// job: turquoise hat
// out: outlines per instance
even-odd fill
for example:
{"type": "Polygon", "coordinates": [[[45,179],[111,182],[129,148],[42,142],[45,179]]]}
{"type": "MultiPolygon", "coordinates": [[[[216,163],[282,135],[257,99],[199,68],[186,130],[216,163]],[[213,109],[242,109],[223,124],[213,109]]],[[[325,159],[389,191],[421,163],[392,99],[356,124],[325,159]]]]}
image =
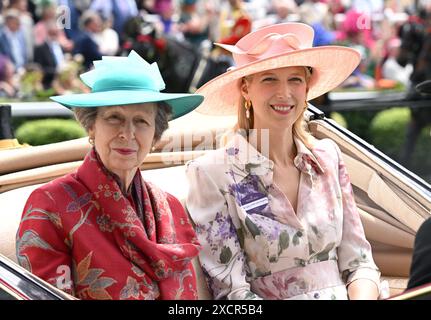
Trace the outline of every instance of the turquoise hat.
{"type": "Polygon", "coordinates": [[[80,77],[85,84],[91,88],[91,93],[79,94],[72,94],[49,97],[53,100],[68,108],[81,107],[92,107],[113,106],[144,103],[155,102],[165,102],[172,107],[173,114],[173,118],[177,118],[188,113],[197,107],[203,100],[203,96],[196,94],[162,93],[161,91],[166,87],[156,63],[149,64],[140,56],[134,50],[126,57],[119,57],[103,56],[102,60],[94,61],[95,69],[80,75],[80,77]]]}

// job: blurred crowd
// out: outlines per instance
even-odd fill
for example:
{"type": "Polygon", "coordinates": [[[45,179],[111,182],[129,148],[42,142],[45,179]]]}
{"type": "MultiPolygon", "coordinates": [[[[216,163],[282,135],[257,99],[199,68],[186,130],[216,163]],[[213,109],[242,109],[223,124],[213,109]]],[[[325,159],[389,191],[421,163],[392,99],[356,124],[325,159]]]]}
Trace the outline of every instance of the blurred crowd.
{"type": "MultiPolygon", "coordinates": [[[[343,86],[369,89],[402,86],[409,87],[415,66],[421,55],[428,29],[428,13],[431,7],[431,1],[373,0],[200,0],[1,0],[0,5],[0,97],[23,99],[75,92],[85,92],[89,90],[80,82],[78,74],[92,67],[91,61],[100,59],[102,55],[127,55],[130,50],[135,50],[148,61],[157,61],[166,81],[178,82],[175,76],[182,75],[188,77],[187,88],[167,84],[167,90],[175,91],[190,90],[226,70],[232,63],[230,56],[212,44],[215,42],[233,44],[250,31],[275,23],[298,21],[311,25],[315,32],[314,46],[341,44],[354,47],[362,53],[362,63],[343,86]],[[173,68],[179,69],[174,76],[169,77],[168,71],[173,68]],[[207,62],[207,68],[201,68],[199,62],[204,58],[207,62]],[[186,68],[188,63],[194,65],[184,74],[180,67],[186,68]],[[197,58],[190,60],[191,55],[197,58]]],[[[421,74],[419,78],[431,78],[421,74]]]]}

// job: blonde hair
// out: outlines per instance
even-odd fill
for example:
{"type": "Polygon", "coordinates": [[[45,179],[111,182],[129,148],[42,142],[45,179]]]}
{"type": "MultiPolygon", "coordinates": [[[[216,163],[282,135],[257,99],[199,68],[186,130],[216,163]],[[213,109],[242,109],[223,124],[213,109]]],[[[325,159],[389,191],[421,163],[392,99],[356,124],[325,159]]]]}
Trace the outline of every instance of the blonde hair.
{"type": "MultiPolygon", "coordinates": [[[[246,101],[241,94],[237,106],[238,118],[237,123],[233,129],[235,131],[243,131],[248,132],[249,130],[254,128],[254,117],[253,106],[249,107],[250,115],[249,119],[247,119],[246,114],[246,109],[244,105],[246,101]]],[[[304,143],[306,147],[311,149],[314,145],[315,139],[312,135],[308,130],[306,122],[304,116],[306,109],[304,105],[303,111],[293,125],[293,134],[304,143]]],[[[312,71],[310,67],[304,67],[306,76],[305,77],[306,83],[308,84],[311,77],[312,71]]],[[[238,86],[238,90],[241,90],[241,87],[244,81],[252,81],[252,75],[243,77],[237,84],[238,86]]]]}

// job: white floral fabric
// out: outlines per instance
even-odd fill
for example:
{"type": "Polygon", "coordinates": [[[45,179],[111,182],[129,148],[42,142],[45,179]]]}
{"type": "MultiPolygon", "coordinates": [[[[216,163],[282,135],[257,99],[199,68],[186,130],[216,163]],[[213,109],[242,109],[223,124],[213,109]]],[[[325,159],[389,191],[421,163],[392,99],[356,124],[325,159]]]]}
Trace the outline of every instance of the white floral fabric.
{"type": "Polygon", "coordinates": [[[199,241],[202,245],[199,259],[210,290],[216,299],[347,299],[347,285],[359,278],[371,279],[379,286],[380,273],[373,260],[370,244],[366,239],[354,198],[349,178],[338,146],[329,139],[318,140],[311,151],[299,140],[295,139],[298,153],[293,163],[301,171],[296,213],[288,199],[273,182],[273,162],[261,154],[240,134],[236,134],[226,146],[188,163],[186,171],[190,186],[186,207],[195,223],[199,241]]]}

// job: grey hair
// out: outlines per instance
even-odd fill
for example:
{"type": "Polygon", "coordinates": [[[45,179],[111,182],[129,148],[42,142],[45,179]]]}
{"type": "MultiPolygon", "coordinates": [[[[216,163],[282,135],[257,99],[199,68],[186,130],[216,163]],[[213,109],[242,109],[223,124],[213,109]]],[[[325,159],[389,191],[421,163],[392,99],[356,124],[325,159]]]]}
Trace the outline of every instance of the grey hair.
{"type": "Polygon", "coordinates": [[[76,119],[86,131],[88,133],[91,128],[93,127],[97,116],[98,108],[96,107],[89,108],[75,107],[76,108],[72,108],[74,115],[76,119]]]}
{"type": "Polygon", "coordinates": [[[172,108],[168,103],[164,102],[160,102],[158,103],[157,104],[157,112],[155,120],[155,127],[154,142],[158,142],[160,139],[163,133],[169,126],[168,122],[172,119],[172,108]]]}
{"type": "MultiPolygon", "coordinates": [[[[157,102],[157,111],[155,119],[155,132],[153,140],[155,144],[155,142],[159,141],[164,131],[168,128],[169,124],[168,123],[172,116],[172,108],[168,103],[164,102],[157,102]]],[[[72,109],[74,113],[76,119],[82,126],[88,134],[89,130],[93,127],[96,120],[98,109],[97,107],[87,108],[76,107],[72,109]]]]}

